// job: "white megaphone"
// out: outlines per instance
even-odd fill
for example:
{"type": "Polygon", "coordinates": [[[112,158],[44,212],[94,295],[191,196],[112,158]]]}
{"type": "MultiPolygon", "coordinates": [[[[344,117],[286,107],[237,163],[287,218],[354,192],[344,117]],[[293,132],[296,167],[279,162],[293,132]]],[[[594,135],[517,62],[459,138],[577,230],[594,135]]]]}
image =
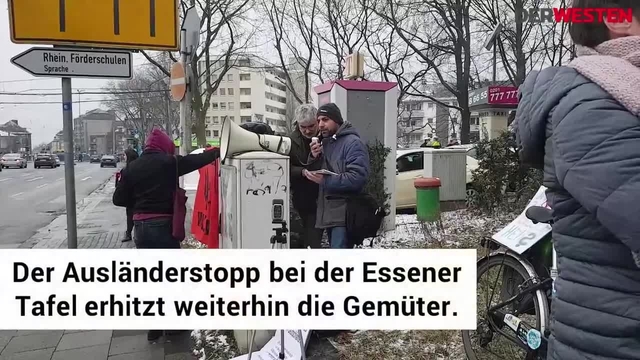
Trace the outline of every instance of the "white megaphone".
{"type": "Polygon", "coordinates": [[[230,156],[252,151],[266,151],[278,153],[284,155],[288,155],[291,148],[291,142],[290,138],[281,136],[257,134],[244,129],[234,122],[226,118],[223,123],[220,140],[220,159],[223,160],[230,156]]]}

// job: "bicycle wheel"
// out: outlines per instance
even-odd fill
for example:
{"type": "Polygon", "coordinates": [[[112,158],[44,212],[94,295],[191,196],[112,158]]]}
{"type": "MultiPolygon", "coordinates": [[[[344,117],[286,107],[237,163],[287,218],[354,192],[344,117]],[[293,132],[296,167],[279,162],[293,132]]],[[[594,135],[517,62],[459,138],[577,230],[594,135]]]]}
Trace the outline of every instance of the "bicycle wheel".
{"type": "MultiPolygon", "coordinates": [[[[505,325],[499,328],[511,338],[505,336],[496,330],[494,322],[489,320],[487,309],[508,299],[519,292],[519,286],[535,277],[535,270],[524,260],[520,261],[514,257],[503,253],[495,253],[479,263],[477,271],[478,283],[478,322],[476,331],[463,330],[462,336],[465,353],[470,360],[501,359],[515,360],[520,359],[529,359],[531,354],[517,344],[514,332],[505,325]],[[484,285],[494,286],[494,289],[484,287],[484,285]],[[501,280],[500,275],[507,275],[501,280]],[[494,274],[493,270],[497,270],[497,274],[494,274]]],[[[516,315],[522,320],[539,330],[547,325],[548,313],[548,304],[546,293],[542,290],[538,290],[532,294],[523,297],[508,304],[499,310],[516,315]]]]}

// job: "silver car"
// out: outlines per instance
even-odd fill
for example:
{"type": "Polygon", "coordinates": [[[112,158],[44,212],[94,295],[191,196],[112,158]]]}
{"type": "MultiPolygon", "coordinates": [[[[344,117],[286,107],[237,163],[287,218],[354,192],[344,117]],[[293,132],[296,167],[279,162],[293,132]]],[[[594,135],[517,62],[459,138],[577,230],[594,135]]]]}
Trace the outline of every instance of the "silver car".
{"type": "Polygon", "coordinates": [[[14,154],[7,154],[3,155],[0,159],[0,166],[2,166],[2,168],[27,168],[27,162],[25,158],[20,154],[14,154]]]}

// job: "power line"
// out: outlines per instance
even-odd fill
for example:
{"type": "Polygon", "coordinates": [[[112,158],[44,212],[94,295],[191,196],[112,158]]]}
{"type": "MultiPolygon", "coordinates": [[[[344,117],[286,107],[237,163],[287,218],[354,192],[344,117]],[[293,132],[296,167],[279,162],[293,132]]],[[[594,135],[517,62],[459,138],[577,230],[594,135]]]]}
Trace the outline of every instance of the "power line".
{"type": "Polygon", "coordinates": [[[11,83],[18,83],[22,82],[39,81],[54,80],[56,79],[36,78],[38,79],[34,79],[16,80],[10,80],[0,81],[0,84],[11,83]]]}
{"type": "MultiPolygon", "coordinates": [[[[30,105],[53,104],[61,104],[61,101],[44,101],[22,102],[4,102],[0,101],[0,105],[30,105]]],[[[121,101],[124,99],[98,99],[94,100],[86,100],[72,101],[71,103],[77,104],[78,103],[85,103],[108,102],[121,101]]],[[[155,98],[160,99],[167,99],[163,96],[151,96],[146,99],[151,99],[155,98]]]]}
{"type": "MultiPolygon", "coordinates": [[[[111,91],[84,91],[78,94],[83,95],[114,95],[129,94],[152,93],[167,93],[171,90],[167,89],[159,90],[145,90],[141,89],[139,90],[111,91]]],[[[63,93],[33,93],[11,92],[0,92],[0,95],[11,96],[61,96],[63,93]]]]}

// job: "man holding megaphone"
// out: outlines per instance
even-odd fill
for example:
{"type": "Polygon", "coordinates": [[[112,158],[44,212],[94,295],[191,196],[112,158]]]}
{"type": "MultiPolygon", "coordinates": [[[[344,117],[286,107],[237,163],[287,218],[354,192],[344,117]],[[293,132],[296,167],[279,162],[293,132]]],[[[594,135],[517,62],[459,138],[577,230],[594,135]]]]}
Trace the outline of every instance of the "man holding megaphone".
{"type": "Polygon", "coordinates": [[[309,180],[319,184],[318,206],[316,224],[317,228],[326,229],[330,244],[332,248],[348,248],[352,247],[347,235],[346,221],[347,207],[347,196],[361,193],[365,186],[369,172],[369,154],[366,146],[351,123],[343,120],[340,110],[336,104],[328,103],[320,107],[317,113],[318,125],[321,135],[321,139],[312,139],[311,147],[310,162],[321,162],[323,171],[311,171],[306,175],[309,180]]]}

